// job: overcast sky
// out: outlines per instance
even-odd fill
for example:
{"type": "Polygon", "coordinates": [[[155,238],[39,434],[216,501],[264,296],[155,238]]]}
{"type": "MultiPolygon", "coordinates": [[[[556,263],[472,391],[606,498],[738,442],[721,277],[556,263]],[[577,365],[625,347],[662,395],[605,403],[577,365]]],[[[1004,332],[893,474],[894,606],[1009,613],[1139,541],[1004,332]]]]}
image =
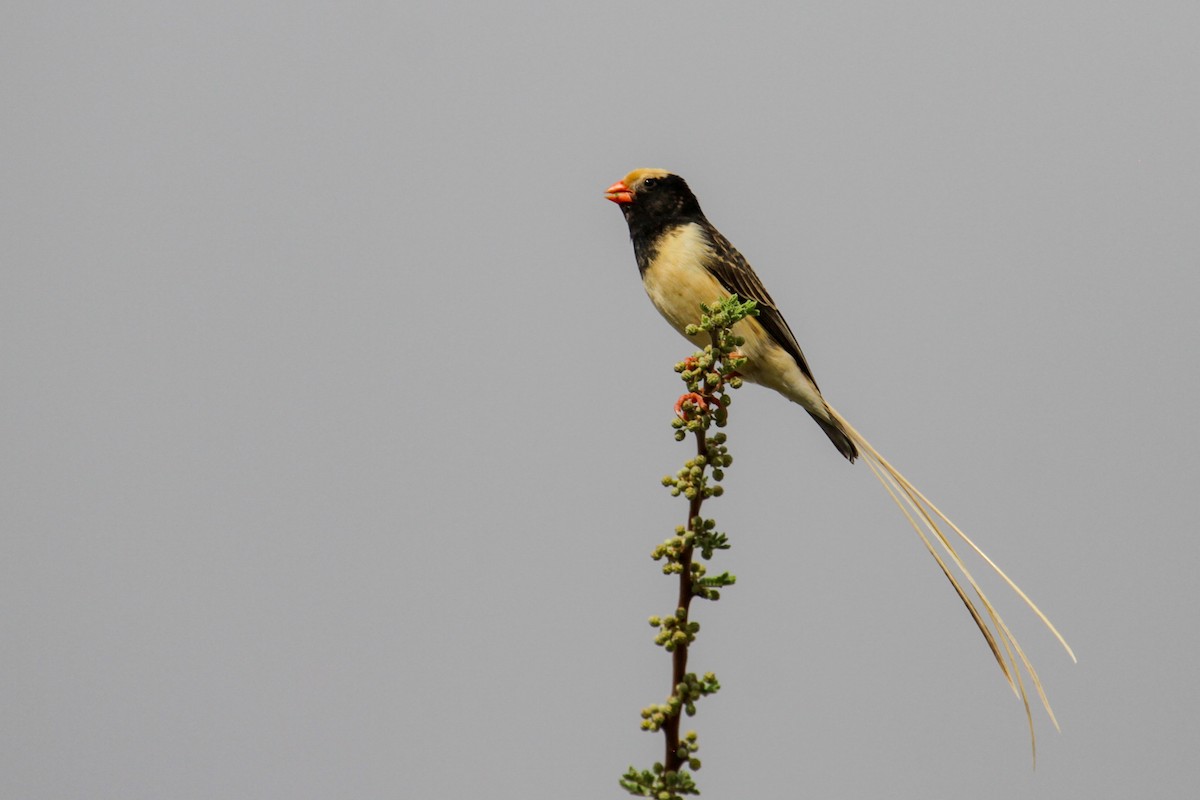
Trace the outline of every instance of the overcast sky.
{"type": "Polygon", "coordinates": [[[1080,656],[1076,666],[1003,587],[988,583],[1040,671],[1063,728],[1059,735],[1038,710],[1039,766],[1032,772],[1024,716],[952,590],[864,466],[848,466],[800,409],[755,386],[736,395],[726,495],[708,507],[735,545],[715,563],[740,579],[718,604],[698,604],[694,669],[717,672],[724,689],[699,705],[700,787],[709,798],[1178,798],[1200,783],[1200,684],[1197,680],[1200,277],[1200,10],[1194,2],[1078,3],[258,2],[240,2],[8,3],[0,14],[0,709],[0,797],[27,799],[619,798],[619,774],[661,759],[661,737],[638,731],[638,709],[666,698],[670,668],[644,619],[672,610],[674,587],[647,555],[686,514],[658,483],[688,455],[668,426],[679,384],[670,366],[690,351],[645,299],[622,217],[601,192],[633,167],[664,166],[687,177],[709,217],[747,256],[787,315],[829,401],[980,543],[1049,613],[1080,656]]]}

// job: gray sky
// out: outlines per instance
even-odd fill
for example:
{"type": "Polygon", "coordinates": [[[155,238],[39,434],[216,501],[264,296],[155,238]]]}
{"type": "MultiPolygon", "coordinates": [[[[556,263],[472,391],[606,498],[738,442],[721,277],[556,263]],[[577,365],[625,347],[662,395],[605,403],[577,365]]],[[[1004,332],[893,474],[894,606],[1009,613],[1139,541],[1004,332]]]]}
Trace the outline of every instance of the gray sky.
{"type": "Polygon", "coordinates": [[[709,507],[735,544],[717,563],[740,578],[718,605],[701,605],[693,667],[717,672],[725,688],[699,708],[705,797],[1181,797],[1198,784],[1197,589],[1200,201],[1200,14],[1194,3],[715,4],[610,0],[603,3],[8,3],[0,14],[0,471],[0,641],[0,797],[34,799],[617,797],[619,773],[661,757],[661,738],[638,732],[638,709],[666,696],[669,666],[644,618],[670,610],[674,588],[647,556],[686,513],[657,483],[686,457],[667,427],[679,384],[670,366],[689,351],[644,298],[622,218],[600,193],[634,166],[664,166],[687,176],[712,221],[747,255],[787,315],[829,400],[982,544],[1052,616],[1081,658],[1075,666],[1007,593],[993,589],[1042,673],[1064,732],[1039,713],[1040,765],[1031,773],[1023,715],[958,601],[865,467],[848,467],[803,412],[752,386],[734,404],[727,495],[709,507]]]}

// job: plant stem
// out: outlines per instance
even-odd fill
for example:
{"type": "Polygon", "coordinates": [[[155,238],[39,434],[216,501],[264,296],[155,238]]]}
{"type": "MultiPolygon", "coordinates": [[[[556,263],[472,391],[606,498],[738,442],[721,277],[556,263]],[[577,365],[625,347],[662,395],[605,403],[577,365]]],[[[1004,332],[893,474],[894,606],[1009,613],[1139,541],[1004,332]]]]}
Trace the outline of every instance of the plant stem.
{"type": "Polygon", "coordinates": [[[737,371],[746,360],[737,350],[745,341],[731,331],[740,320],[759,314],[755,301],[740,301],[735,294],[710,306],[701,303],[700,324],[687,327],[686,336],[695,337],[705,330],[713,342],[674,366],[687,388],[675,403],[674,440],[683,443],[690,432],[695,438],[695,453],[674,476],[666,474],[661,481],[674,497],[686,498],[689,512],[684,525],[676,527],[674,535],[654,548],[650,557],[663,563],[661,570],[664,575],[677,575],[679,581],[676,607],[668,614],[651,616],[647,622],[656,629],[655,643],[671,654],[671,688],[666,701],[652,704],[641,709],[641,729],[664,732],[665,757],[647,770],[630,766],[618,783],[632,796],[662,800],[676,800],[701,793],[692,776],[700,769],[698,734],[690,730],[681,736],[682,717],[695,715],[697,701],[721,689],[715,673],[707,672],[701,676],[688,672],[690,646],[701,626],[689,620],[693,598],[720,600],[721,591],[737,582],[731,573],[708,574],[707,563],[716,551],[731,547],[726,534],[715,529],[716,522],[700,516],[705,498],[723,495],[722,479],[732,462],[724,432],[709,433],[728,424],[729,390],[741,387],[743,380],[737,371]]]}
{"type": "MultiPolygon", "coordinates": [[[[682,710],[667,720],[663,728],[665,736],[665,751],[664,766],[667,771],[678,771],[685,761],[678,754],[680,747],[679,731],[683,714],[682,710]]],[[[679,577],[680,581],[677,608],[684,610],[683,621],[685,625],[690,620],[690,607],[694,594],[692,586],[692,560],[694,548],[688,545],[682,552],[679,561],[682,567],[679,577]]],[[[689,643],[685,641],[675,648],[673,654],[673,677],[671,693],[676,693],[686,674],[689,649],[689,643]]],[[[694,521],[700,518],[701,507],[704,499],[702,492],[698,492],[690,501],[685,531],[693,529],[694,521]]],[[[694,434],[697,444],[697,455],[705,459],[703,470],[708,470],[709,455],[706,443],[707,431],[698,429],[694,434]]]]}

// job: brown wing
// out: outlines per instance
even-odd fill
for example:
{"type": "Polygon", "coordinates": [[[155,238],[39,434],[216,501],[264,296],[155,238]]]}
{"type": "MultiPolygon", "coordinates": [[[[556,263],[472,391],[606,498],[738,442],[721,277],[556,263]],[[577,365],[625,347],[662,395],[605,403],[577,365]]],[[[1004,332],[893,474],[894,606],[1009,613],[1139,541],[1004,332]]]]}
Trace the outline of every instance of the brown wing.
{"type": "Polygon", "coordinates": [[[713,245],[714,258],[707,266],[726,290],[737,295],[744,300],[752,299],[757,301],[760,311],[758,321],[772,338],[782,346],[795,360],[803,373],[816,385],[816,381],[795,337],[776,305],[747,261],[715,227],[706,222],[704,228],[713,245]]]}

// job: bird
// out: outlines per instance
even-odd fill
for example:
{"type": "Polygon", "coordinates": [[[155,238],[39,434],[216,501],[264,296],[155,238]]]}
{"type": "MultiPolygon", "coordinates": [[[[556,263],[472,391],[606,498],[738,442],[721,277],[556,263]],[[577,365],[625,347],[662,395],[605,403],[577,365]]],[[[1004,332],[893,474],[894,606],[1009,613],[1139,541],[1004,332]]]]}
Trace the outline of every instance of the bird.
{"type": "Polygon", "coordinates": [[[640,167],[607,188],[605,197],[619,206],[627,224],[643,286],[654,306],[673,328],[701,348],[710,341],[707,332],[688,334],[687,327],[699,323],[700,307],[731,296],[756,301],[760,315],[739,321],[732,332],[745,339],[738,352],[746,359],[737,371],[745,380],[776,391],[808,413],[848,463],[861,459],[887,491],[968,610],[1010,687],[1023,704],[1036,766],[1036,736],[1022,666],[1055,728],[1060,729],[1039,676],[1021,645],[969,570],[955,545],[956,539],[980,557],[1021,598],[1060,643],[1074,662],[1077,658],[1061,633],[1022,589],[953,522],[886,459],[826,401],[790,326],[746,258],[708,220],[683,177],[663,169],[640,167]]]}

